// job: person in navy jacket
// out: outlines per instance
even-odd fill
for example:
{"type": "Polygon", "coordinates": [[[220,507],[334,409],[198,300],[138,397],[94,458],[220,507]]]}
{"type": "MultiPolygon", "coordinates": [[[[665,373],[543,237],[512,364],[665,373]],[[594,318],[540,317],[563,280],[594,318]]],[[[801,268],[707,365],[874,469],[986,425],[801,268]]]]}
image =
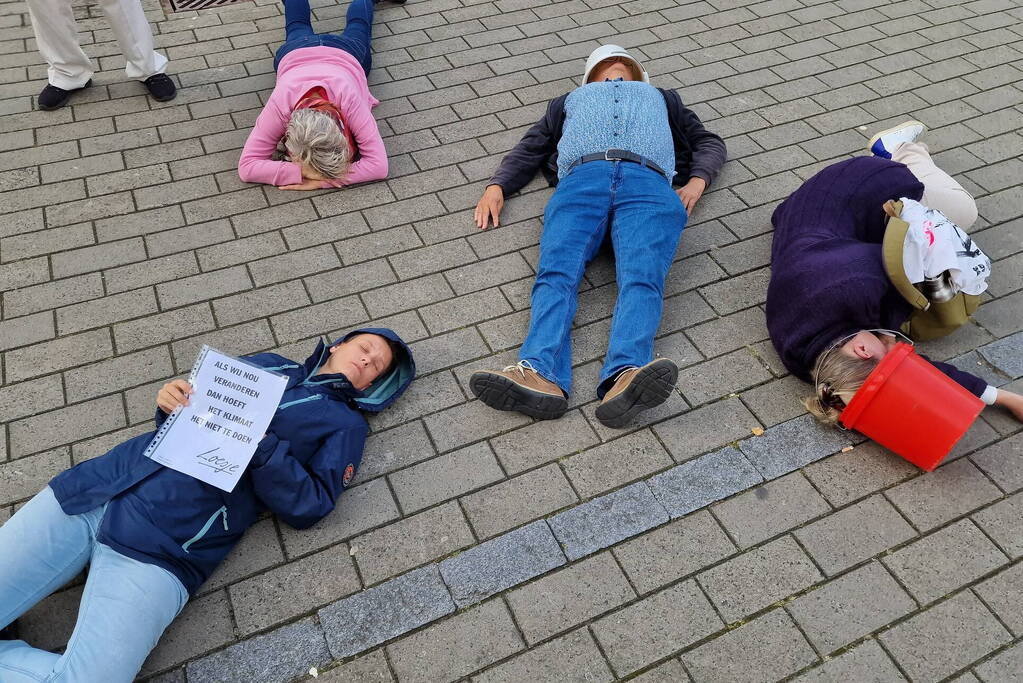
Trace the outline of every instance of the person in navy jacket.
{"type": "MultiPolygon", "coordinates": [[[[104,455],[82,463],[60,474],[0,528],[0,629],[90,565],[76,628],[63,655],[41,651],[20,640],[0,640],[0,678],[4,683],[26,681],[115,682],[132,680],[167,626],[266,509],[294,528],[307,528],[330,513],[358,470],[369,428],[363,413],[383,411],[405,391],[416,373],[411,351],[392,330],[375,328],[353,331],[328,347],[321,342],[306,362],[298,363],[268,352],[247,357],[249,363],[287,375],[287,386],[276,413],[241,480],[230,494],[142,456],[154,431],[123,442],[104,455]]],[[[158,392],[157,428],[178,405],[187,403],[191,387],[185,380],[172,380],[158,392]]]]}

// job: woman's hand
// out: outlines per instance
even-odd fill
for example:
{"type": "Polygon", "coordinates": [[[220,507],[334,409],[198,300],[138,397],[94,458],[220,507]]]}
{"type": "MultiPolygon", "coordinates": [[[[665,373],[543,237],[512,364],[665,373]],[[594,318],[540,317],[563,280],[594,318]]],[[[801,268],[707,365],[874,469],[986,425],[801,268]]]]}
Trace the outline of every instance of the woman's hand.
{"type": "Polygon", "coordinates": [[[487,229],[490,220],[492,219],[494,227],[499,227],[499,217],[504,205],[504,199],[503,190],[500,185],[495,184],[487,186],[475,210],[474,219],[478,228],[483,229],[487,229]]]}
{"type": "Polygon", "coordinates": [[[1023,396],[1002,389],[998,389],[995,404],[1007,409],[1017,420],[1023,422],[1023,396]]]}
{"type": "Polygon", "coordinates": [[[691,214],[693,209],[707,187],[707,183],[704,179],[694,176],[683,186],[676,191],[688,214],[691,214]]]}
{"type": "Polygon", "coordinates": [[[164,413],[169,414],[173,412],[178,406],[187,406],[189,403],[188,398],[194,391],[190,383],[182,379],[175,379],[163,385],[159,391],[157,397],[157,402],[158,406],[164,413]]]}
{"type": "Polygon", "coordinates": [[[314,190],[321,189],[322,181],[321,179],[304,179],[302,183],[298,184],[284,186],[280,186],[279,189],[291,191],[296,190],[314,190]]]}

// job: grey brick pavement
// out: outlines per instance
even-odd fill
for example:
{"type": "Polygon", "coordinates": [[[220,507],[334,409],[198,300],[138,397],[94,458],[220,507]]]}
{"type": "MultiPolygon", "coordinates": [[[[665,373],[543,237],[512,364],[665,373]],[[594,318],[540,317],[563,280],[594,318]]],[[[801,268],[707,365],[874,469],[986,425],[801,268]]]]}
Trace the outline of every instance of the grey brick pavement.
{"type": "MultiPolygon", "coordinates": [[[[989,295],[973,323],[926,350],[1018,392],[1023,368],[1023,10],[1015,0],[424,0],[378,8],[372,90],[382,102],[375,112],[391,159],[391,179],[365,187],[303,195],[241,184],[234,171],[239,149],[273,82],[271,55],[283,36],[280,2],[267,0],[170,15],[154,0],[143,2],[181,89],[177,100],[159,105],[123,79],[123,60],[97,5],[76,1],[84,49],[101,64],[92,89],[57,113],[32,110],[45,76],[21,0],[0,6],[0,523],[56,473],[148,428],[156,387],[188,369],[201,342],[238,354],[269,350],[303,357],[317,337],[370,321],[391,325],[414,343],[423,375],[399,405],[377,418],[357,484],[326,520],[300,533],[270,518],[259,523],[164,636],[142,673],[162,681],[287,681],[319,666],[323,680],[611,680],[639,673],[637,680],[825,680],[1005,680],[1020,668],[1023,627],[1020,424],[989,408],[946,465],[928,476],[872,444],[812,426],[795,399],[807,388],[785,372],[767,340],[763,312],[773,204],[823,165],[861,151],[869,132],[912,116],[930,126],[926,139],[939,162],[977,197],[981,217],[972,232],[995,262],[989,295]],[[731,161],[692,216],[671,271],[657,349],[683,366],[677,395],[624,431],[596,423],[592,395],[615,295],[613,263],[603,254],[589,267],[581,292],[574,351],[577,392],[564,419],[548,424],[487,410],[467,397],[470,372],[511,359],[525,329],[547,187],[538,178],[507,203],[502,228],[481,233],[471,226],[471,210],[498,159],[543,112],[544,102],[576,84],[585,55],[600,42],[618,42],[644,58],[656,85],[674,88],[728,144],[731,161]],[[524,533],[533,551],[504,559],[524,533]],[[551,528],[543,551],[533,537],[551,528]]],[[[59,648],[70,632],[81,584],[71,584],[25,616],[25,632],[39,646],[59,648]]],[[[316,29],[337,30],[345,7],[331,0],[313,0],[316,29]]]]}

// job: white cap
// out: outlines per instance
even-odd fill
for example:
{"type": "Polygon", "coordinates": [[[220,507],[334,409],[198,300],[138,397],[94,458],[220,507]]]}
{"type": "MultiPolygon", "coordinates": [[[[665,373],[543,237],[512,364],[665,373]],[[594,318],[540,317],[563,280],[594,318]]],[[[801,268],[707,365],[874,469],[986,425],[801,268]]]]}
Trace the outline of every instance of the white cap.
{"type": "Polygon", "coordinates": [[[601,46],[591,52],[587,60],[584,74],[583,83],[586,84],[589,80],[590,73],[600,62],[612,57],[621,57],[629,60],[635,65],[641,76],[641,80],[645,83],[649,83],[649,77],[646,71],[638,60],[632,56],[621,46],[609,44],[601,46]]]}

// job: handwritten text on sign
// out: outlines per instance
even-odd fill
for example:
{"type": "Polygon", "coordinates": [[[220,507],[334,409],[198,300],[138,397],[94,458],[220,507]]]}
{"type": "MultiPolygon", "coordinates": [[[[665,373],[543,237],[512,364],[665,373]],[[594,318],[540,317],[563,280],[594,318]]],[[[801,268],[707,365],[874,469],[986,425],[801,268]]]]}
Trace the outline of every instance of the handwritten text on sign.
{"type": "Polygon", "coordinates": [[[253,455],[275,412],[287,383],[286,378],[211,349],[203,347],[190,378],[193,390],[189,405],[178,409],[167,421],[174,420],[166,432],[161,431],[149,456],[168,467],[190,475],[226,491],[233,490],[253,455]]]}

